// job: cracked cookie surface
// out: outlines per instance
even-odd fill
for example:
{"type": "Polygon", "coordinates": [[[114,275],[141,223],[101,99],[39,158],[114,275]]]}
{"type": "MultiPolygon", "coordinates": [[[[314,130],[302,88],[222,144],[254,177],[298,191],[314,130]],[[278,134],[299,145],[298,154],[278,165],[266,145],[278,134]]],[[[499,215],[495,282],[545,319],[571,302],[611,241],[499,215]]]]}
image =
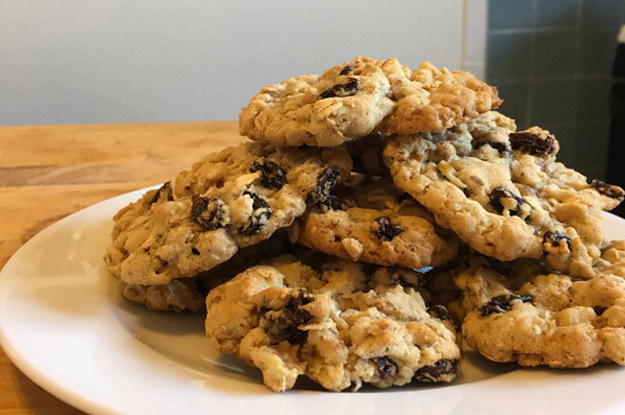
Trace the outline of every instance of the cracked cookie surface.
{"type": "MultiPolygon", "coordinates": [[[[344,259],[388,266],[398,265],[407,268],[419,268],[442,265],[454,258],[457,252],[457,241],[451,232],[438,231],[430,214],[410,197],[397,191],[389,179],[365,179],[360,183],[353,183],[336,190],[327,201],[316,206],[308,213],[302,216],[292,228],[293,239],[306,246],[344,259]]],[[[354,182],[358,178],[353,174],[354,182]]]]}
{"type": "Polygon", "coordinates": [[[406,66],[400,64],[397,59],[392,58],[382,63],[381,67],[390,82],[391,97],[396,104],[390,116],[383,124],[381,130],[384,135],[403,135],[447,129],[469,121],[483,113],[497,108],[502,102],[498,95],[497,89],[476,78],[469,72],[456,70],[451,71],[443,67],[439,68],[428,62],[423,62],[417,70],[412,70],[406,66]]]}
{"type": "Polygon", "coordinates": [[[236,355],[262,371],[265,384],[275,392],[291,389],[300,375],[305,375],[328,390],[338,391],[349,388],[356,390],[365,382],[381,388],[404,385],[414,380],[425,382],[450,382],[455,376],[460,353],[452,324],[431,315],[420,293],[421,275],[413,271],[396,268],[380,268],[339,260],[315,261],[317,270],[296,260],[292,255],[273,259],[270,263],[251,268],[212,290],[206,299],[207,315],[205,326],[207,335],[220,351],[236,355]]]}
{"type": "Polygon", "coordinates": [[[388,80],[380,68],[379,61],[359,56],[353,61],[330,68],[321,75],[304,75],[288,79],[280,83],[266,86],[254,96],[242,111],[239,117],[240,133],[256,140],[264,140],[278,145],[297,146],[304,144],[315,146],[335,146],[352,139],[368,135],[389,113],[393,107],[393,101],[388,97],[390,85],[388,80]]]}
{"type": "Polygon", "coordinates": [[[600,249],[603,243],[601,210],[614,208],[622,201],[624,194],[621,188],[596,181],[589,184],[586,177],[556,161],[558,142],[549,132],[536,127],[517,133],[513,120],[493,111],[486,113],[467,123],[449,130],[396,137],[390,140],[384,151],[384,157],[397,187],[411,195],[431,212],[439,225],[454,230],[462,240],[479,252],[502,261],[509,261],[518,258],[543,258],[551,268],[576,276],[588,278],[594,275],[593,264],[601,255],[600,249]]]}
{"type": "Polygon", "coordinates": [[[251,246],[269,238],[275,232],[290,225],[296,217],[304,213],[308,205],[325,200],[331,189],[351,170],[351,161],[346,150],[342,147],[326,150],[315,148],[294,148],[280,149],[261,143],[246,143],[208,156],[193,165],[191,170],[181,172],[173,181],[168,182],[159,189],[147,192],[142,198],[126,207],[116,214],[112,236],[113,241],[106,251],[104,259],[109,270],[127,284],[164,285],[177,278],[191,278],[228,260],[241,248],[251,246]]]}
{"type": "Polygon", "coordinates": [[[204,309],[206,295],[214,287],[226,281],[248,268],[258,264],[265,258],[271,257],[281,254],[290,247],[285,231],[278,231],[269,238],[254,245],[240,249],[229,259],[209,270],[190,278],[180,278],[172,279],[168,284],[130,284],[120,281],[122,296],[128,300],[152,310],[180,312],[187,311],[196,312],[204,309]]]}
{"type": "Polygon", "coordinates": [[[501,103],[496,89],[477,79],[470,73],[462,71],[450,71],[425,62],[414,72],[394,58],[384,61],[358,56],[351,62],[344,63],[329,69],[320,75],[304,75],[288,79],[278,84],[268,85],[252,98],[239,117],[240,133],[253,139],[266,141],[283,146],[298,146],[304,144],[312,146],[333,146],[369,135],[377,129],[386,135],[415,133],[449,128],[472,119],[481,113],[496,108],[501,103]]]}
{"type": "Polygon", "coordinates": [[[585,281],[562,274],[535,274],[512,279],[495,271],[484,258],[474,259],[470,266],[455,276],[455,283],[462,293],[461,305],[465,313],[462,329],[465,341],[490,360],[501,362],[517,361],[521,366],[534,366],[545,365],[556,368],[582,368],[591,366],[599,362],[613,362],[625,366],[625,278],[606,273],[585,281]]]}

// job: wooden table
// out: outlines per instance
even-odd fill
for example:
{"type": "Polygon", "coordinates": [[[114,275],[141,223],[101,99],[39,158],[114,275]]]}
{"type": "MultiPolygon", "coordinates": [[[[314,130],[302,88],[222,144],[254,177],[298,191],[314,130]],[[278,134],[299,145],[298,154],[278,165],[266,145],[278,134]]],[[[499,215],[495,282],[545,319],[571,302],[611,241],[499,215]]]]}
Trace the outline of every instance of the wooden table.
{"type": "MultiPolygon", "coordinates": [[[[132,190],[164,182],[205,154],[242,141],[238,135],[236,121],[223,122],[48,126],[0,127],[0,225],[3,235],[0,241],[0,268],[4,265],[15,251],[41,230],[63,217],[92,204],[132,190]]],[[[11,363],[4,352],[0,349],[0,415],[41,414],[75,414],[80,412],[49,394],[32,382],[11,363]]]]}

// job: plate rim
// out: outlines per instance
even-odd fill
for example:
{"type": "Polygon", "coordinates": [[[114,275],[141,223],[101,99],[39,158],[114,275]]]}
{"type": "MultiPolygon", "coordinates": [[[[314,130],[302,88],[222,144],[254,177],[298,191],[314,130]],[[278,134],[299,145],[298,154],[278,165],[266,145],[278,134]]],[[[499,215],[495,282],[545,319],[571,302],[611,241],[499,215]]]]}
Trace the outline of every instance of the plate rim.
{"type": "MultiPolygon", "coordinates": [[[[91,413],[100,413],[114,415],[124,415],[123,411],[119,412],[110,407],[93,403],[69,387],[63,386],[32,365],[11,343],[2,325],[2,321],[0,317],[0,346],[10,360],[23,374],[37,385],[58,399],[84,412],[91,413]]],[[[30,247],[31,242],[46,236],[87,211],[115,201],[119,199],[124,199],[139,196],[147,191],[157,188],[160,184],[157,184],[125,192],[84,207],[69,214],[45,227],[20,246],[10,257],[0,270],[0,294],[5,286],[8,272],[21,255],[30,247]]],[[[4,305],[0,300],[0,316],[4,305]]]]}
{"type": "MultiPolygon", "coordinates": [[[[77,388],[58,381],[37,368],[32,360],[29,361],[28,356],[18,351],[10,341],[3,323],[4,319],[0,318],[0,346],[12,363],[26,376],[37,385],[58,399],[82,411],[89,413],[98,413],[116,415],[124,415],[130,412],[119,411],[113,404],[109,406],[97,399],[91,399],[77,388]]],[[[160,186],[157,184],[117,195],[85,207],[73,212],[44,228],[17,249],[0,270],[0,317],[7,304],[1,300],[7,283],[9,273],[21,259],[20,257],[33,245],[67,223],[85,214],[88,210],[100,208],[104,205],[117,202],[121,199],[127,200],[136,199],[143,193],[160,186]]],[[[603,212],[604,215],[611,216],[617,220],[625,222],[625,218],[621,218],[609,212],[603,212]]],[[[456,387],[468,386],[471,384],[460,384],[456,387]]],[[[625,398],[622,405],[625,410],[625,398]]],[[[410,392],[406,390],[402,392],[410,392]]]]}

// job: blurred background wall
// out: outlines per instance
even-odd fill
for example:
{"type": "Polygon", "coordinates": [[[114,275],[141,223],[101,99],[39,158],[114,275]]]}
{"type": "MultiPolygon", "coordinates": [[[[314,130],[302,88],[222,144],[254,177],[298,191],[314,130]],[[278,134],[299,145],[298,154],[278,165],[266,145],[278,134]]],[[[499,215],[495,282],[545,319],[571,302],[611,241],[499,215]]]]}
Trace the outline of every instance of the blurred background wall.
{"type": "Polygon", "coordinates": [[[561,160],[592,177],[605,178],[610,118],[609,105],[611,70],[619,27],[625,23],[625,0],[350,0],[337,2],[329,0],[266,0],[262,1],[148,0],[97,0],[86,2],[67,0],[0,0],[0,125],[216,120],[236,119],[241,108],[263,85],[300,74],[320,71],[360,54],[381,58],[396,56],[411,67],[426,59],[439,65],[470,70],[498,87],[505,102],[500,110],[516,119],[520,128],[538,124],[553,131],[562,143],[561,160]]]}
{"type": "Polygon", "coordinates": [[[520,129],[538,124],[556,134],[561,143],[560,160],[581,171],[591,178],[605,178],[610,124],[610,109],[609,104],[612,68],[620,25],[625,24],[625,0],[489,0],[486,80],[498,86],[504,101],[501,111],[515,118],[520,129]]]}
{"type": "Polygon", "coordinates": [[[214,120],[236,119],[241,108],[263,85],[296,75],[320,71],[361,54],[381,58],[395,56],[411,67],[425,59],[454,69],[464,67],[483,76],[485,64],[486,18],[487,0],[351,0],[347,1],[313,0],[218,1],[214,0],[106,0],[81,1],[67,0],[0,0],[0,125],[214,120]]]}

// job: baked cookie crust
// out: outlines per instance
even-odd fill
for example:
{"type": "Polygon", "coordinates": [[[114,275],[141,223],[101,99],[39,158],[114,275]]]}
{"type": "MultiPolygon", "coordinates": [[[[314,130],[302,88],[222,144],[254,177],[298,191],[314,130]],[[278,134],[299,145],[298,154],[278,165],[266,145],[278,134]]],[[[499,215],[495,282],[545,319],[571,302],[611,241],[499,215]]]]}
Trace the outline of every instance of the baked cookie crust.
{"type": "Polygon", "coordinates": [[[476,117],[481,113],[497,108],[502,102],[495,88],[477,79],[468,72],[437,68],[429,62],[422,63],[418,69],[413,71],[393,57],[384,61],[361,56],[350,62],[346,62],[329,69],[320,75],[304,75],[288,79],[280,83],[266,86],[250,100],[239,116],[240,133],[254,140],[266,141],[279,146],[334,146],[366,136],[376,131],[387,135],[416,133],[450,128],[476,117]]]}
{"type": "Polygon", "coordinates": [[[363,183],[357,183],[337,189],[338,196],[331,195],[327,203],[321,204],[300,218],[291,229],[293,239],[306,246],[347,260],[358,261],[386,266],[398,266],[418,269],[426,267],[443,265],[455,257],[457,253],[457,239],[453,234],[436,227],[432,216],[409,196],[398,192],[390,179],[365,179],[363,183]]]}
{"type": "Polygon", "coordinates": [[[396,186],[412,196],[432,213],[439,225],[451,229],[472,248],[481,253],[505,262],[519,258],[543,258],[551,268],[579,277],[589,278],[594,276],[592,265],[600,256],[603,243],[601,210],[614,208],[622,201],[625,194],[621,188],[596,181],[588,183],[586,177],[556,161],[558,142],[548,131],[535,127],[517,133],[514,121],[496,112],[488,112],[467,123],[448,130],[408,136],[397,136],[389,141],[384,151],[384,158],[396,186]]]}
{"type": "Polygon", "coordinates": [[[455,278],[455,283],[462,293],[461,304],[466,314],[462,326],[465,341],[488,359],[499,362],[515,361],[524,366],[535,366],[544,365],[556,368],[585,368],[600,362],[613,362],[625,366],[625,278],[607,273],[585,281],[562,274],[549,273],[532,275],[521,279],[510,279],[494,270],[482,259],[474,259],[473,263],[455,278]]]}
{"type": "Polygon", "coordinates": [[[210,292],[206,300],[207,314],[205,326],[207,335],[220,351],[236,355],[262,371],[265,384],[275,392],[291,389],[300,375],[305,375],[328,390],[338,391],[350,388],[357,391],[364,382],[382,388],[407,384],[414,379],[425,382],[450,382],[455,376],[460,353],[452,325],[428,312],[428,308],[418,291],[421,277],[417,272],[402,269],[367,267],[361,264],[338,260],[317,261],[318,270],[303,264],[292,256],[283,256],[263,265],[251,268],[210,292]]]}
{"type": "Polygon", "coordinates": [[[316,148],[278,148],[262,143],[246,143],[208,156],[193,165],[191,170],[182,172],[173,180],[164,184],[160,189],[147,192],[140,200],[129,205],[116,214],[111,243],[103,257],[109,270],[127,284],[164,285],[177,278],[191,278],[228,260],[241,248],[251,246],[267,239],[278,230],[287,227],[311,205],[325,200],[334,186],[350,173],[352,163],[347,152],[343,147],[327,150],[316,148]]]}

